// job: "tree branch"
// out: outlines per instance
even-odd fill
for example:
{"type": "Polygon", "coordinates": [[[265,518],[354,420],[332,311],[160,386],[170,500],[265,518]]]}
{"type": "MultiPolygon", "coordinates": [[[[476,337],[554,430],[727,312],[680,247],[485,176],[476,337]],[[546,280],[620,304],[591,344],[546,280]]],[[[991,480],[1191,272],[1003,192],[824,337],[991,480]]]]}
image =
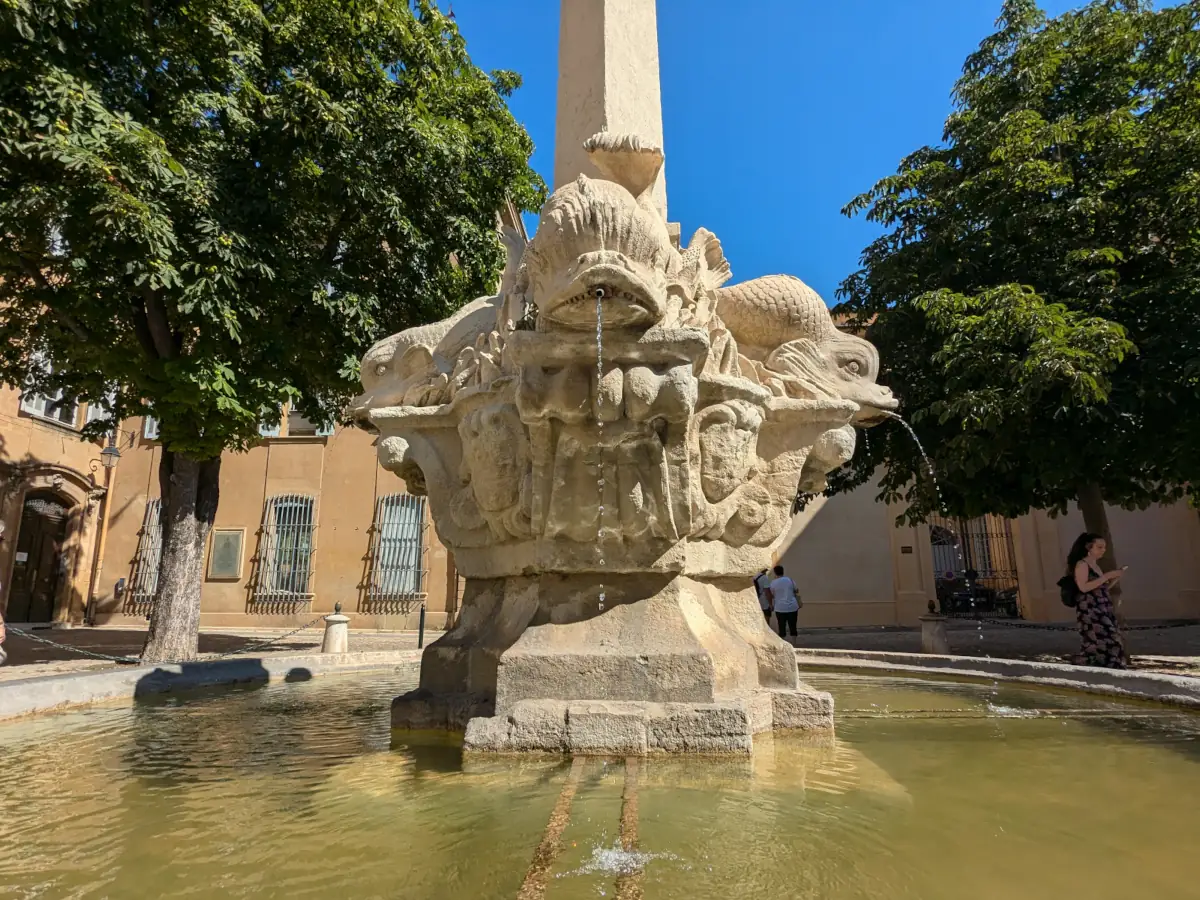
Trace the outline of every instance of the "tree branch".
{"type": "Polygon", "coordinates": [[[163,359],[174,359],[178,354],[178,345],[169,322],[165,307],[159,294],[151,288],[148,283],[143,283],[143,306],[147,326],[153,347],[157,356],[163,359]]]}
{"type": "MultiPolygon", "coordinates": [[[[43,298],[43,303],[76,337],[85,342],[90,341],[90,335],[84,326],[71,314],[63,310],[55,308],[48,299],[43,298]]],[[[52,295],[56,292],[56,287],[45,275],[37,264],[18,253],[19,258],[26,272],[43,290],[52,295]]]]}
{"type": "Polygon", "coordinates": [[[130,303],[135,334],[142,348],[151,359],[158,358],[158,355],[151,332],[143,304],[137,298],[131,298],[130,303]]]}

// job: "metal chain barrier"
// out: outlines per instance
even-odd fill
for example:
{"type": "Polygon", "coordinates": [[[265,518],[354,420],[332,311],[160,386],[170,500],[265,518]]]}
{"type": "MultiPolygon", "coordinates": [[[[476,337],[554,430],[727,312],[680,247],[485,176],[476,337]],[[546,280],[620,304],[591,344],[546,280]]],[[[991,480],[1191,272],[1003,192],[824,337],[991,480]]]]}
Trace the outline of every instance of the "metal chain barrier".
{"type": "Polygon", "coordinates": [[[289,632],[256,644],[226,653],[214,656],[204,657],[205,661],[225,659],[276,644],[305,630],[324,620],[326,614],[321,614],[305,624],[289,632]]]}
{"type": "Polygon", "coordinates": [[[34,642],[66,650],[93,658],[125,664],[137,664],[141,661],[132,657],[108,655],[76,647],[47,639],[33,633],[6,623],[6,629],[8,633],[18,635],[34,642]]]}
{"type": "MultiPolygon", "coordinates": [[[[135,657],[109,655],[62,643],[45,638],[26,630],[6,624],[7,631],[37,643],[57,648],[92,658],[128,665],[141,665],[142,661],[135,657]]],[[[222,654],[202,656],[188,662],[201,661],[213,661],[225,659],[251,652],[276,644],[312,627],[326,618],[324,613],[291,631],[264,641],[222,654]]],[[[182,665],[182,661],[168,661],[155,665],[182,665]]]]}

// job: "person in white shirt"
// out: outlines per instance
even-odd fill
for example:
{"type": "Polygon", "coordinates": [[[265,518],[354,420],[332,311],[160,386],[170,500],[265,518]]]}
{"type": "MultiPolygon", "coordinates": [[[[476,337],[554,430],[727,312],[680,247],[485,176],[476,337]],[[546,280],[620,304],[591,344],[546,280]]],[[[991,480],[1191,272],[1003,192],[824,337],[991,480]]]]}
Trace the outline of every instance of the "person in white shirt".
{"type": "Polygon", "coordinates": [[[801,605],[795,583],[784,574],[784,568],[778,564],[773,571],[775,576],[768,589],[770,604],[775,613],[778,625],[778,634],[785,638],[788,628],[794,638],[797,634],[797,623],[798,611],[801,605]]]}
{"type": "Polygon", "coordinates": [[[769,578],[768,569],[763,569],[753,580],[760,605],[766,620],[769,624],[771,617],[771,606],[768,594],[768,591],[771,579],[769,578]]]}

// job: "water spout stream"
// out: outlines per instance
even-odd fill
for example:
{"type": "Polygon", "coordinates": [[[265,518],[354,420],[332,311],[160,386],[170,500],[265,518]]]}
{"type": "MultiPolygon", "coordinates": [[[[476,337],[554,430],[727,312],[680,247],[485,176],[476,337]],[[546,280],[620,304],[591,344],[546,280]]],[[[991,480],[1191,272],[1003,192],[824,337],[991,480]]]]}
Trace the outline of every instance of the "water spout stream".
{"type": "MultiPolygon", "coordinates": [[[[603,398],[602,385],[603,376],[602,351],[603,347],[602,336],[602,302],[606,291],[602,288],[595,288],[596,308],[596,343],[597,349],[596,414],[598,435],[597,444],[597,464],[599,500],[597,518],[597,538],[598,564],[602,570],[605,565],[603,546],[603,530],[605,483],[605,466],[603,436],[603,423],[601,408],[603,398]]],[[[599,611],[604,612],[606,595],[602,580],[599,592],[599,611]]]]}
{"type": "MultiPolygon", "coordinates": [[[[885,415],[899,423],[911,437],[923,459],[937,498],[937,509],[946,520],[951,518],[942,495],[933,464],[915,431],[909,423],[897,413],[884,411],[885,415]]],[[[967,588],[968,600],[972,613],[977,618],[977,632],[979,639],[983,641],[982,620],[977,617],[975,593],[976,586],[975,579],[969,574],[974,570],[968,566],[963,554],[962,535],[955,535],[955,550],[959,565],[964,574],[964,579],[967,588]]]]}

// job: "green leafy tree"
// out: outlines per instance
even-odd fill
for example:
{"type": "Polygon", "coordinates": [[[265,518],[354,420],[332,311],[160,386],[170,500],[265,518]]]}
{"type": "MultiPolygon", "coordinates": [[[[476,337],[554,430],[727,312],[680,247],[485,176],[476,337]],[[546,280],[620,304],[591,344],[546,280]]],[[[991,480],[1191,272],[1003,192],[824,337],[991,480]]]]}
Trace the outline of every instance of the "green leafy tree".
{"type": "Polygon", "coordinates": [[[455,26],[426,0],[272,0],[263,4],[241,0],[9,0],[0,6],[0,379],[44,392],[56,391],[104,405],[110,416],[89,426],[93,438],[127,416],[152,415],[160,421],[164,547],[145,660],[186,659],[196,654],[203,547],[217,507],[221,452],[247,448],[287,402],[317,421],[330,421],[354,390],[360,353],[377,336],[443,316],[466,299],[491,292],[503,262],[495,216],[508,199],[521,209],[536,208],[545,189],[527,164],[533,146],[504,103],[520,80],[509,72],[484,73],[472,64],[455,26]]]}
{"type": "MultiPolygon", "coordinates": [[[[1031,0],[1006,0],[995,32],[967,59],[940,147],[922,147],[902,161],[898,171],[847,205],[846,215],[863,213],[884,232],[864,250],[861,269],[841,284],[841,308],[879,346],[884,371],[934,462],[941,497],[953,515],[1021,515],[1033,507],[1061,512],[1077,500],[1089,530],[1109,535],[1104,502],[1135,509],[1190,494],[1200,477],[1200,0],[1161,10],[1139,0],[1106,0],[1048,20],[1031,0]]],[[[874,430],[846,469],[830,484],[833,491],[853,488],[881,468],[885,497],[908,502],[907,520],[923,521],[940,503],[914,444],[899,427],[874,430]]]]}

